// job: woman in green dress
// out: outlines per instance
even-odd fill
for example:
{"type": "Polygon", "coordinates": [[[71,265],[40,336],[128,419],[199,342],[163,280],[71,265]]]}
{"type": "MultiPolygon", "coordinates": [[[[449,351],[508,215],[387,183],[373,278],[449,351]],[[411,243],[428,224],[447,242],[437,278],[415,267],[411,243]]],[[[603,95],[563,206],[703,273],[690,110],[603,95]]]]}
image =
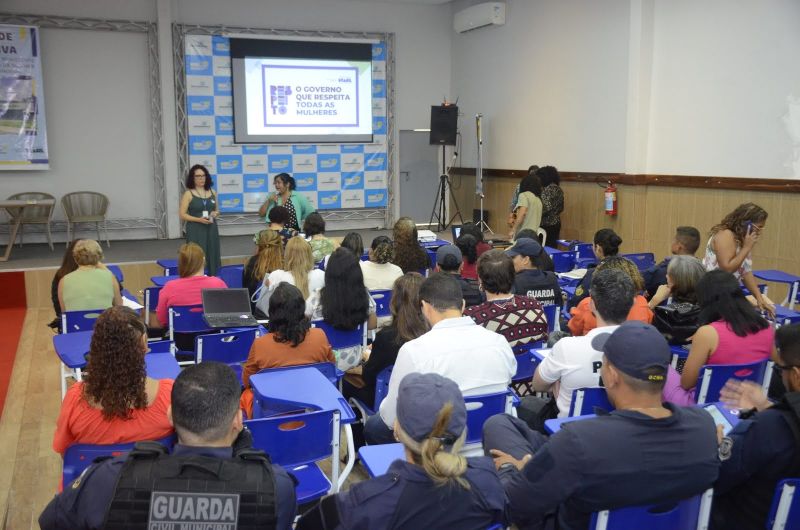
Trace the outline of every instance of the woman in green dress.
{"type": "Polygon", "coordinates": [[[296,187],[295,179],[287,173],[281,173],[276,175],[273,182],[277,193],[270,194],[262,205],[259,210],[259,216],[266,217],[272,208],[276,206],[282,206],[289,210],[289,219],[285,226],[296,231],[300,231],[308,215],[315,211],[314,207],[310,203],[306,197],[295,191],[296,187]]]}
{"type": "Polygon", "coordinates": [[[211,188],[213,183],[207,168],[200,164],[192,166],[188,173],[185,184],[186,190],[181,198],[180,211],[180,219],[185,222],[186,243],[194,242],[202,248],[205,254],[209,276],[215,276],[221,264],[219,233],[216,221],[219,215],[217,196],[211,188]]]}

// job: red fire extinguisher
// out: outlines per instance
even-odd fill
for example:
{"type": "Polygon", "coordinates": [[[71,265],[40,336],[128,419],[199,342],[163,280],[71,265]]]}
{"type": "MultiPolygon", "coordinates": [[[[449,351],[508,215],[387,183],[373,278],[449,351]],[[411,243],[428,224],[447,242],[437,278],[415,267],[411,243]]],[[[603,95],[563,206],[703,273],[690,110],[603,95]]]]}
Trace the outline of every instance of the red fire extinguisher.
{"type": "Polygon", "coordinates": [[[604,193],[605,214],[612,216],[617,215],[618,211],[617,196],[617,188],[613,182],[609,181],[604,193]]]}

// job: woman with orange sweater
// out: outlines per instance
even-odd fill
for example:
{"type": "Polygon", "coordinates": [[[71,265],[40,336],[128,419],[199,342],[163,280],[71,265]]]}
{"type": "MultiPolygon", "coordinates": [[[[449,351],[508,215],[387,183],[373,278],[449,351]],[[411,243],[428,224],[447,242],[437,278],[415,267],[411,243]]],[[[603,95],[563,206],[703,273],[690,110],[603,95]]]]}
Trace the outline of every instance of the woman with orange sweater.
{"type": "MultiPolygon", "coordinates": [[[[581,301],[576,307],[572,308],[570,312],[572,316],[568,322],[568,326],[573,336],[585,335],[591,330],[597,327],[597,321],[590,308],[591,295],[581,301]]],[[[634,263],[626,258],[619,256],[607,257],[597,268],[597,271],[612,268],[622,270],[632,279],[636,292],[641,293],[644,289],[644,281],[638,269],[634,263]]],[[[646,299],[641,294],[637,294],[626,320],[636,320],[651,324],[653,320],[653,312],[650,308],[646,299]]]]}
{"type": "Polygon", "coordinates": [[[326,362],[335,363],[335,357],[330,344],[323,330],[311,327],[310,321],[305,315],[305,300],[299,289],[287,282],[282,282],[276,287],[269,300],[269,333],[255,340],[251,348],[248,359],[244,364],[242,377],[245,388],[241,400],[242,407],[252,418],[252,393],[249,382],[250,377],[264,369],[326,362]]]}

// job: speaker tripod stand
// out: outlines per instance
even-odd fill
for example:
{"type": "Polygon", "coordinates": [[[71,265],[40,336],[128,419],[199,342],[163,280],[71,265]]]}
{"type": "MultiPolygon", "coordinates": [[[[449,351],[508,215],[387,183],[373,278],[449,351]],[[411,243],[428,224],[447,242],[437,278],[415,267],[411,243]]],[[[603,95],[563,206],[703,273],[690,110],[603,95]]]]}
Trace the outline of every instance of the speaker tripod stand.
{"type": "Polygon", "coordinates": [[[452,190],[452,185],[445,164],[445,146],[442,144],[442,172],[439,178],[440,180],[429,222],[429,228],[433,226],[433,221],[435,217],[437,221],[436,231],[440,232],[448,228],[457,217],[464,223],[463,217],[456,199],[452,190]],[[455,208],[455,213],[448,221],[447,217],[446,196],[449,190],[451,203],[455,208]]]}

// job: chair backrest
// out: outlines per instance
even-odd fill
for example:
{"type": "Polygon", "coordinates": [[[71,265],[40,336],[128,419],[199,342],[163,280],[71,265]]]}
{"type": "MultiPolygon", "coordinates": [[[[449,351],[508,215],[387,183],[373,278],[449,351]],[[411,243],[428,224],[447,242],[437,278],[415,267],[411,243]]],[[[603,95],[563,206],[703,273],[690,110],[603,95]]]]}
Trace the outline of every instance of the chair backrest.
{"type": "MultiPolygon", "coordinates": [[[[23,222],[48,222],[52,217],[54,210],[54,205],[46,206],[28,206],[24,208],[6,208],[6,210],[11,217],[16,219],[20,211],[22,216],[23,222]]],[[[14,194],[8,197],[8,200],[21,200],[25,201],[34,200],[55,200],[54,196],[50,194],[41,192],[25,192],[14,194]]]]}
{"type": "Polygon", "coordinates": [[[608,411],[614,410],[613,406],[608,399],[606,389],[601,387],[594,388],[581,388],[573,391],[572,396],[569,413],[569,417],[579,416],[591,414],[594,414],[594,408],[598,407],[608,411]]]}
{"type": "Polygon", "coordinates": [[[554,265],[555,272],[566,272],[571,271],[574,267],[577,253],[574,251],[567,251],[563,252],[558,252],[551,254],[554,265]]]}
{"type": "Polygon", "coordinates": [[[766,370],[767,360],[759,362],[746,364],[730,365],[705,365],[701,368],[696,389],[696,398],[698,404],[712,403],[719,401],[719,395],[722,388],[729,379],[734,379],[752,381],[760,385],[763,383],[764,376],[766,370]]]}
{"type": "Polygon", "coordinates": [[[273,463],[288,467],[307,464],[333,457],[339,458],[338,454],[333,453],[335,445],[338,452],[339,424],[339,412],[332,409],[244,421],[245,426],[250,430],[253,437],[253,447],[263,450],[268,453],[273,463]]]}
{"type": "Polygon", "coordinates": [[[698,530],[707,528],[713,494],[713,489],[708,489],[703,493],[682,501],[645,506],[629,507],[603,511],[593,514],[589,528],[591,530],[625,530],[636,529],[659,530],[698,530]]]}
{"type": "Polygon", "coordinates": [[[547,321],[549,333],[560,330],[560,306],[555,304],[549,305],[544,305],[543,308],[547,321]]]}
{"type": "Polygon", "coordinates": [[[596,260],[596,256],[593,250],[593,243],[574,243],[569,249],[576,252],[576,259],[587,259],[596,260]]]}
{"type": "Polygon", "coordinates": [[[158,304],[161,287],[155,286],[145,287],[143,291],[144,305],[144,314],[145,324],[149,325],[150,313],[155,311],[158,304]]]}
{"type": "Polygon", "coordinates": [[[626,258],[634,262],[639,270],[645,270],[655,265],[655,258],[653,253],[635,253],[631,254],[623,254],[622,257],[626,258]]]}
{"type": "Polygon", "coordinates": [[[243,283],[242,278],[244,265],[226,265],[219,268],[216,275],[224,281],[228,288],[243,288],[243,283]]]}
{"type": "Polygon", "coordinates": [[[464,396],[467,412],[467,434],[465,443],[469,444],[481,442],[483,425],[488,418],[494,415],[511,411],[512,393],[508,390],[501,392],[471,396],[464,396]]]}
{"type": "Polygon", "coordinates": [[[148,341],[148,353],[171,353],[174,343],[169,340],[161,340],[157,341],[148,341]]]}
{"type": "MultiPolygon", "coordinates": [[[[75,444],[71,445],[66,449],[63,460],[62,483],[65,488],[87,468],[91,465],[96,458],[108,456],[116,457],[124,454],[133,449],[135,442],[103,445],[85,444],[75,444]]],[[[157,441],[171,450],[174,445],[176,440],[175,435],[171,435],[157,441]]]]}
{"type": "Polygon", "coordinates": [[[378,410],[382,401],[388,395],[389,382],[393,368],[393,365],[385,368],[378,373],[376,377],[374,411],[378,410]]]}
{"type": "Polygon", "coordinates": [[[169,308],[169,313],[170,339],[175,340],[171,333],[194,333],[207,331],[211,330],[203,318],[203,310],[202,303],[198,305],[182,306],[173,306],[169,308]]]}
{"type": "Polygon", "coordinates": [[[82,191],[69,193],[63,196],[61,200],[66,216],[69,220],[82,217],[94,217],[105,216],[108,207],[109,201],[107,197],[101,193],[88,191],[82,191]]]}
{"type": "Polygon", "coordinates": [[[71,311],[63,311],[61,315],[62,322],[61,333],[69,333],[92,330],[97,318],[103,313],[104,309],[91,309],[93,310],[71,311]]]}
{"type": "Polygon", "coordinates": [[[777,484],[770,511],[767,520],[767,528],[774,530],[796,530],[800,529],[800,496],[796,495],[797,489],[800,483],[800,479],[796,478],[788,478],[781,481],[777,484]]]}
{"type": "Polygon", "coordinates": [[[362,323],[356,329],[347,331],[335,329],[334,327],[323,320],[315,320],[311,323],[313,327],[321,328],[325,333],[327,338],[333,349],[338,349],[360,345],[365,348],[367,344],[367,322],[362,323]]]}
{"type": "Polygon", "coordinates": [[[107,269],[112,273],[120,284],[124,282],[124,277],[123,273],[121,269],[118,265],[113,264],[111,265],[106,265],[107,269]]]}
{"type": "Polygon", "coordinates": [[[515,383],[525,381],[529,381],[533,377],[536,365],[534,362],[534,358],[529,345],[525,345],[527,350],[517,354],[515,351],[515,356],[517,364],[517,368],[516,372],[512,378],[512,383],[515,383]]]}
{"type": "Polygon", "coordinates": [[[252,345],[257,336],[257,328],[251,329],[201,335],[195,337],[195,349],[197,362],[214,361],[228,364],[241,363],[247,360],[252,345]]]}
{"type": "Polygon", "coordinates": [[[376,317],[390,317],[391,315],[390,305],[392,297],[392,289],[387,289],[385,290],[379,290],[369,291],[376,304],[376,317]]]}
{"type": "Polygon", "coordinates": [[[547,239],[547,234],[546,230],[541,227],[538,227],[536,231],[539,239],[539,241],[543,246],[546,241],[547,239]]]}
{"type": "Polygon", "coordinates": [[[322,362],[318,363],[306,364],[273,368],[266,368],[259,371],[258,373],[293,370],[307,368],[315,368],[335,386],[338,386],[338,383],[344,374],[336,368],[336,364],[329,362],[322,362]]]}

